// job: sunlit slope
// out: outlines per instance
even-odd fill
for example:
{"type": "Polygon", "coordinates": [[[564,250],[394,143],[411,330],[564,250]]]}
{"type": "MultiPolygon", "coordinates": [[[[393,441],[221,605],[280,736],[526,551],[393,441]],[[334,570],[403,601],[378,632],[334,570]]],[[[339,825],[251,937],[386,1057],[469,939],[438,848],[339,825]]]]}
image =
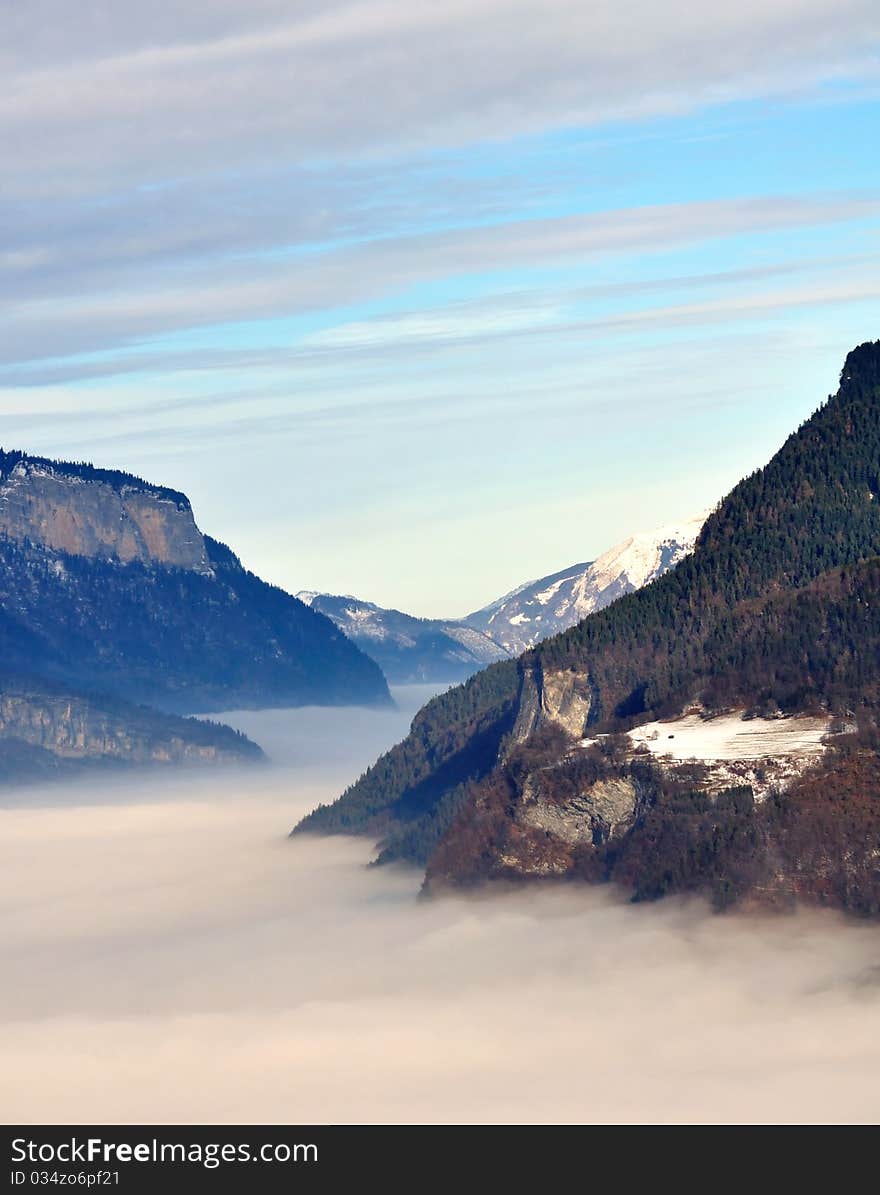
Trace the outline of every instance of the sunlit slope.
{"type": "Polygon", "coordinates": [[[410,737],[387,754],[334,804],[305,819],[302,829],[375,832],[385,837],[387,853],[425,861],[446,831],[473,784],[501,764],[511,748],[554,726],[562,731],[562,747],[591,728],[607,729],[674,713],[697,698],[716,708],[755,701],[794,711],[815,702],[829,705],[876,701],[876,659],[860,650],[852,635],[865,633],[865,595],[876,587],[876,569],[853,570],[880,550],[880,342],[864,344],[847,356],[838,392],[795,432],[766,466],[741,482],[709,517],[693,552],[671,572],[510,663],[498,664],[428,705],[416,718],[410,737]]]}

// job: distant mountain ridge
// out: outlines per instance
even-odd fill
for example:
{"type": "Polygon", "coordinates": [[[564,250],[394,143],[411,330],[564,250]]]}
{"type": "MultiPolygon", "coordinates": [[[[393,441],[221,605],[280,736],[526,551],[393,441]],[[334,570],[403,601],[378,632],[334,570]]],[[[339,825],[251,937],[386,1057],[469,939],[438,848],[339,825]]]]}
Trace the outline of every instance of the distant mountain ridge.
{"type": "Polygon", "coordinates": [[[199,530],[187,496],[126,474],[5,452],[0,455],[0,646],[5,667],[43,675],[72,686],[177,712],[203,712],[264,705],[387,703],[391,699],[380,670],[325,619],[290,595],[248,572],[232,551],[199,530]]]}
{"type": "Polygon", "coordinates": [[[513,655],[517,655],[544,639],[568,628],[627,593],[633,592],[665,573],[691,552],[709,511],[684,522],[633,535],[609,549],[592,562],[573,565],[556,573],[522,585],[500,599],[466,617],[464,622],[488,635],[513,655]]]}
{"type": "Polygon", "coordinates": [[[456,620],[423,619],[349,596],[322,594],[302,590],[297,596],[309,606],[327,617],[368,656],[375,660],[391,684],[402,684],[426,682],[442,683],[459,681],[497,660],[507,658],[509,653],[484,633],[456,620]]]}
{"type": "Polygon", "coordinates": [[[658,577],[681,561],[692,549],[706,514],[680,524],[631,536],[602,554],[596,561],[576,564],[553,574],[521,585],[496,601],[462,619],[423,619],[351,596],[300,590],[296,597],[332,620],[358,647],[378,663],[391,683],[401,684],[421,682],[449,683],[460,681],[492,663],[515,656],[544,639],[570,627],[589,614],[658,577]]]}
{"type": "Polygon", "coordinates": [[[179,763],[187,764],[251,762],[264,759],[262,750],[242,734],[220,723],[192,718],[184,718],[105,697],[90,696],[46,681],[38,677],[5,675],[0,696],[0,782],[30,773],[38,778],[55,774],[70,775],[87,764],[132,765],[179,763]]]}

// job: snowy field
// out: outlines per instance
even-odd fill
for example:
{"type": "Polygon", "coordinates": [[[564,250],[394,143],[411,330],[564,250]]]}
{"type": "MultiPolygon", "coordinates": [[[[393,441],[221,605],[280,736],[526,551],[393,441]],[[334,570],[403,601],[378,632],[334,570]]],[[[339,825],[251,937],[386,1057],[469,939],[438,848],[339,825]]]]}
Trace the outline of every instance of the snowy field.
{"type": "Polygon", "coordinates": [[[803,756],[820,754],[823,749],[822,738],[829,732],[830,718],[802,716],[776,719],[744,719],[737,713],[706,720],[695,714],[674,721],[654,722],[639,727],[628,733],[634,745],[644,745],[656,757],[669,757],[677,761],[720,761],[753,760],[782,756],[803,756]]]}

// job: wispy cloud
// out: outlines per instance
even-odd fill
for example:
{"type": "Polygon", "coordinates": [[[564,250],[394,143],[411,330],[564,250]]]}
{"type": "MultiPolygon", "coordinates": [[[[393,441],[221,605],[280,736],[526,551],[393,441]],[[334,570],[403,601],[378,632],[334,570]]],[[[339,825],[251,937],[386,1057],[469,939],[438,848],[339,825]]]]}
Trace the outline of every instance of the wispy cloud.
{"type": "Polygon", "coordinates": [[[875,61],[880,20],[872,0],[842,0],[832,8],[822,0],[749,0],[714,13],[711,21],[688,0],[622,5],[606,0],[586,6],[555,0],[538,5],[524,0],[394,4],[384,0],[299,4],[295,15],[274,0],[207,8],[193,0],[152,6],[148,16],[103,0],[77,30],[64,0],[44,0],[13,20],[4,55],[5,98],[0,120],[0,143],[6,160],[17,160],[16,188],[65,185],[75,192],[99,179],[168,176],[222,162],[231,153],[250,160],[273,152],[324,157],[335,153],[442,144],[576,123],[678,111],[716,100],[795,89],[863,71],[875,61]],[[63,37],[42,32],[53,24],[63,37]]]}
{"type": "Polygon", "coordinates": [[[531,573],[548,572],[642,523],[648,480],[655,505],[664,487],[655,459],[671,471],[669,518],[716,498],[717,476],[735,477],[825,390],[851,340],[877,333],[876,236],[880,180],[873,145],[880,19],[875,0],[748,0],[708,16],[693,0],[575,3],[570,0],[418,0],[406,5],[381,0],[155,0],[147,5],[36,0],[3,8],[0,125],[0,405],[4,439],[53,454],[99,457],[193,491],[208,529],[256,545],[253,563],[283,583],[371,591],[397,605],[472,606],[531,573]],[[680,401],[690,404],[685,430],[659,429],[663,450],[620,430],[680,401]],[[715,424],[734,408],[745,418],[759,410],[766,443],[715,424]],[[769,355],[769,374],[751,382],[741,344],[769,355]],[[461,568],[464,537],[494,546],[461,568]],[[787,396],[764,418],[769,375],[787,396]],[[270,475],[274,494],[266,506],[251,479],[270,475]],[[418,519],[436,529],[429,543],[413,526],[418,519]],[[523,544],[542,555],[522,570],[523,544]],[[441,593],[466,583],[479,592],[441,593]]]}
{"type": "MultiPolygon", "coordinates": [[[[1,303],[0,359],[10,363],[108,348],[178,329],[240,320],[298,315],[368,301],[432,280],[560,264],[571,265],[606,255],[667,252],[673,248],[718,239],[864,220],[880,213],[880,196],[831,194],[813,197],[781,196],[650,206],[566,217],[499,222],[491,225],[362,242],[304,257],[213,259],[188,267],[174,283],[150,281],[138,269],[129,274],[126,287],[83,295],[74,302],[68,294],[25,299],[11,292],[1,303]]],[[[438,331],[454,317],[434,317],[438,331]]]]}

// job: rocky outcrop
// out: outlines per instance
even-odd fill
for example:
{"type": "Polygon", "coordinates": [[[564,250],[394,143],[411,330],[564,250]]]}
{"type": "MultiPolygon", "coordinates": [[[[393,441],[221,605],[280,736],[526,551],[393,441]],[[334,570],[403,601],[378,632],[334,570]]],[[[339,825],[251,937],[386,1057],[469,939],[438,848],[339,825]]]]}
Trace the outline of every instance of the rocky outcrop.
{"type": "Polygon", "coordinates": [[[634,782],[630,777],[610,778],[597,781],[576,796],[561,802],[553,800],[541,788],[541,772],[527,777],[521,803],[517,808],[516,819],[520,824],[540,831],[552,838],[571,845],[599,844],[608,840],[621,828],[630,824],[637,805],[637,790],[634,782]]]}
{"type": "Polygon", "coordinates": [[[545,672],[540,663],[536,662],[523,667],[517,717],[511,737],[511,747],[524,742],[539,730],[549,725],[558,726],[572,740],[579,740],[585,732],[592,704],[590,679],[587,673],[568,670],[551,672],[545,672]]]}
{"type": "Polygon", "coordinates": [[[22,456],[0,480],[0,534],[18,542],[26,541],[77,556],[164,565],[208,573],[210,568],[205,541],[197,526],[189,502],[182,494],[126,480],[124,475],[89,475],[86,471],[22,456]]]}
{"type": "Polygon", "coordinates": [[[0,742],[12,741],[49,753],[59,760],[84,762],[107,761],[129,764],[241,762],[263,758],[260,749],[243,736],[224,726],[161,714],[154,711],[61,692],[55,693],[19,686],[0,695],[0,742]]]}
{"type": "Polygon", "coordinates": [[[639,802],[638,785],[629,777],[616,777],[597,780],[572,796],[560,800],[553,790],[552,780],[542,770],[527,777],[520,801],[514,807],[514,815],[499,846],[491,875],[507,878],[559,877],[570,875],[585,851],[602,846],[632,826],[639,802]]]}
{"type": "Polygon", "coordinates": [[[290,595],[248,572],[231,550],[199,531],[186,495],[121,472],[0,451],[0,691],[4,673],[47,677],[73,691],[98,693],[179,713],[304,704],[389,704],[390,698],[381,670],[327,620],[290,595]]]}

